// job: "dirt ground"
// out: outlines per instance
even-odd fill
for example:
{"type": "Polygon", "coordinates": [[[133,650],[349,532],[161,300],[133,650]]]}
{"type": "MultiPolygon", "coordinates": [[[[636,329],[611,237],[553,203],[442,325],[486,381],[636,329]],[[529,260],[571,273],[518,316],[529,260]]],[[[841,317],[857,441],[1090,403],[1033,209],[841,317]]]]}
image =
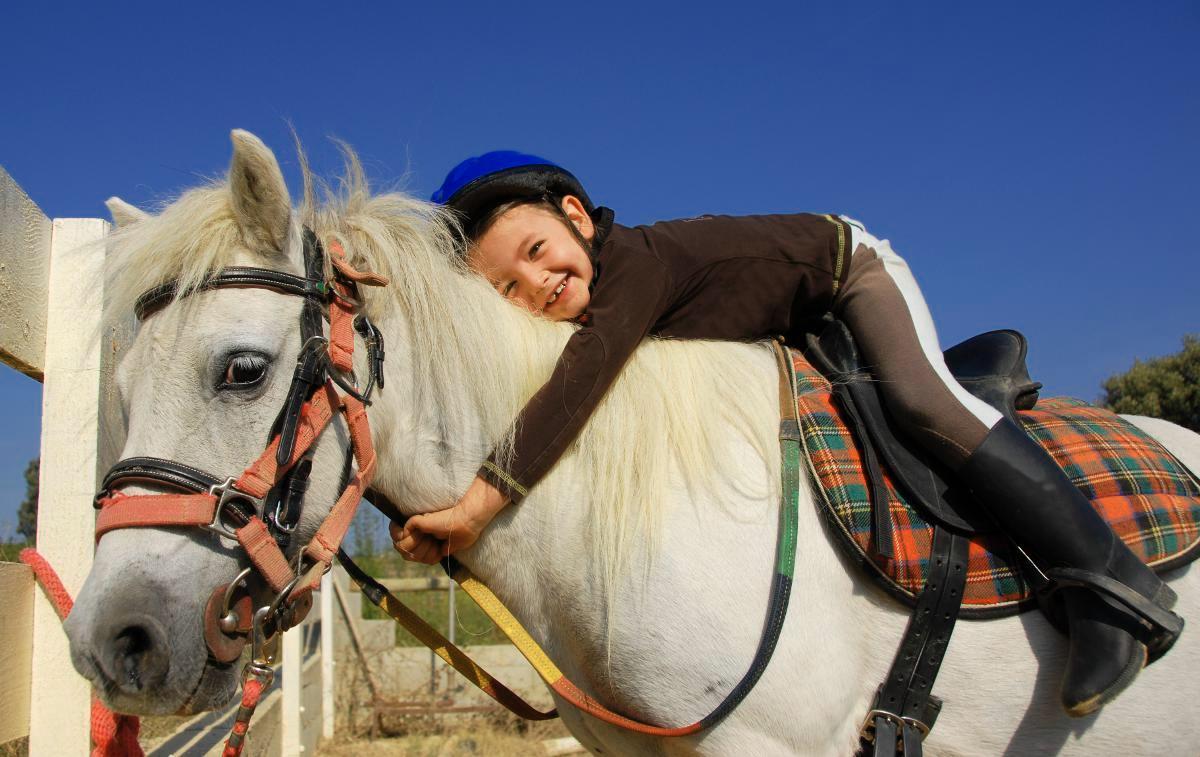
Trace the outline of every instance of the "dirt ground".
{"type": "Polygon", "coordinates": [[[502,717],[492,718],[474,718],[453,723],[438,723],[423,719],[400,724],[396,731],[409,731],[386,737],[321,742],[316,751],[317,757],[463,757],[484,754],[488,757],[524,757],[532,755],[546,755],[585,754],[586,752],[547,751],[545,743],[571,736],[558,720],[536,723],[525,723],[502,717]]]}

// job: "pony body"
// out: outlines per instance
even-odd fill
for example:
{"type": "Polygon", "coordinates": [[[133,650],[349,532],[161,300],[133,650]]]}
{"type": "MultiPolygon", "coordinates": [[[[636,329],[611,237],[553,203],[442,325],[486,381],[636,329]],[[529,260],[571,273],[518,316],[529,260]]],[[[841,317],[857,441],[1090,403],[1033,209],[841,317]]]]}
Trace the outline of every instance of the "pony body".
{"type": "MultiPolygon", "coordinates": [[[[743,674],[754,652],[765,617],[780,496],[775,365],[763,345],[651,340],[640,348],[573,448],[519,507],[508,507],[462,560],[495,590],[571,679],[615,710],[665,726],[693,722],[716,706],[743,674]]],[[[393,285],[365,295],[365,311],[387,337],[386,385],[369,412],[380,464],[374,486],[409,514],[452,504],[492,448],[503,450],[513,417],[549,374],[572,326],[543,321],[508,304],[456,257],[452,227],[437,208],[398,194],[370,195],[353,158],[342,193],[317,200],[310,184],[300,207],[293,209],[273,155],[252,135],[236,131],[230,182],[194,190],[157,216],[129,218],[113,239],[114,298],[127,304],[142,289],[172,277],[198,282],[211,269],[236,263],[298,271],[300,226],[343,244],[354,266],[387,274],[393,285]]],[[[692,737],[667,741],[626,733],[565,708],[563,718],[582,743],[599,753],[842,754],[852,752],[872,695],[890,663],[908,616],[838,555],[803,481],[793,598],[776,655],[754,692],[719,726],[692,737]]],[[[146,321],[121,369],[120,386],[131,426],[125,454],[168,457],[231,476],[256,456],[282,400],[299,345],[297,301],[267,291],[221,289],[176,303],[146,321]],[[212,389],[212,376],[231,352],[250,348],[272,360],[271,376],[253,395],[228,396],[212,389]]],[[[960,624],[934,692],[947,703],[926,748],[933,754],[1143,751],[1149,748],[1200,750],[1192,703],[1200,696],[1200,642],[1185,633],[1168,659],[1144,672],[1132,689],[1095,716],[1072,722],[1059,711],[1055,689],[1066,644],[1037,614],[999,621],[960,624]]],[[[105,535],[68,627],[77,666],[117,705],[132,712],[212,708],[233,695],[237,672],[212,668],[193,625],[213,584],[231,579],[239,567],[237,551],[210,534],[131,529],[105,535]],[[112,678],[113,636],[132,623],[168,638],[169,669],[162,682],[138,688],[112,678]]],[[[304,543],[331,503],[346,432],[337,426],[320,441],[297,542],[304,543]]],[[[1200,437],[1167,424],[1152,431],[1193,470],[1200,469],[1200,437]]],[[[1174,583],[1184,618],[1192,617],[1200,592],[1187,568],[1174,583]]]]}

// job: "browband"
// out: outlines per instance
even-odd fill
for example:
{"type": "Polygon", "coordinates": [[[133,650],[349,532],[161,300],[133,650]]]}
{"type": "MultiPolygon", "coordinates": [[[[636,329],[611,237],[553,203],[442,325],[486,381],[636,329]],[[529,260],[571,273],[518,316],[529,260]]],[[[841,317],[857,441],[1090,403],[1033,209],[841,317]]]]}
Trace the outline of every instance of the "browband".
{"type": "MultiPolygon", "coordinates": [[[[331,299],[331,289],[325,281],[303,277],[276,270],[252,267],[229,266],[210,276],[197,286],[185,292],[182,296],[189,296],[195,292],[230,287],[248,287],[269,289],[285,294],[301,296],[325,302],[331,299]]],[[[141,321],[177,297],[178,280],[171,280],[148,290],[137,299],[135,306],[135,315],[141,321]]]]}

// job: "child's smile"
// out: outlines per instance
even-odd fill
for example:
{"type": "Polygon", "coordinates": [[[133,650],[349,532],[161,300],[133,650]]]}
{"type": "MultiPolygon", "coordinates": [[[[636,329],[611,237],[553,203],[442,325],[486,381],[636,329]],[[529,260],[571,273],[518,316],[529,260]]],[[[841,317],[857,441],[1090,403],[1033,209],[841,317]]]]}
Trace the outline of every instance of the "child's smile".
{"type": "Polygon", "coordinates": [[[585,312],[590,299],[589,285],[593,276],[592,261],[577,236],[565,224],[569,218],[585,240],[590,240],[595,232],[591,220],[575,198],[569,196],[563,200],[565,218],[540,205],[522,205],[505,212],[478,240],[472,248],[469,259],[472,267],[484,275],[503,296],[552,320],[571,320],[585,312]]]}

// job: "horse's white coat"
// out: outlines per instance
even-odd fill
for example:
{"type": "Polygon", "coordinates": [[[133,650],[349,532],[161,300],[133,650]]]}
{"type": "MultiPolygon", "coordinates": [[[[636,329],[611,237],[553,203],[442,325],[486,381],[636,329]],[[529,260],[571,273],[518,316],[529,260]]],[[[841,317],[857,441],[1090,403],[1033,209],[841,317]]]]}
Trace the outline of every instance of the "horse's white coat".
{"type": "MultiPolygon", "coordinates": [[[[492,586],[572,680],[616,710],[673,726],[693,722],[715,707],[744,673],[761,635],[777,533],[777,460],[764,460],[760,428],[774,428],[774,416],[743,424],[714,413],[727,429],[722,470],[741,472],[713,495],[674,454],[666,460],[666,495],[654,510],[657,537],[626,527],[623,549],[597,552],[589,542],[614,525],[596,491],[614,491],[585,452],[569,455],[522,506],[507,508],[463,560],[492,586]]],[[[601,754],[731,753],[845,755],[854,750],[858,726],[893,655],[908,615],[841,560],[805,487],[801,494],[796,580],[784,633],[771,665],[747,700],[720,725],[694,738],[661,740],[630,734],[560,706],[568,726],[587,747],[601,754]]],[[[959,623],[935,691],[947,703],[927,746],[929,754],[1199,753],[1200,637],[1187,632],[1165,660],[1144,672],[1134,687],[1096,716],[1070,721],[1056,703],[1065,644],[1036,612],[1002,621],[959,623]]],[[[129,454],[154,454],[196,464],[215,472],[236,472],[257,455],[282,397],[296,349],[296,300],[256,290],[221,290],[169,308],[146,323],[123,369],[122,389],[130,410],[129,454]],[[279,367],[259,396],[236,401],[204,388],[228,347],[250,345],[272,356],[279,367]]],[[[499,433],[497,414],[465,400],[452,405],[454,418],[431,414],[426,350],[451,351],[469,343],[475,351],[440,357],[497,366],[496,386],[530,392],[531,385],[502,375],[505,365],[534,363],[547,373],[562,334],[501,344],[469,340],[428,343],[430,327],[411,316],[429,304],[403,301],[392,307],[373,301],[373,316],[388,338],[387,387],[370,413],[381,463],[377,487],[411,512],[436,507],[465,484],[499,433]]],[[[233,551],[218,550],[207,535],[128,531],[105,536],[69,627],[78,668],[95,676],[95,651],[116,607],[162,605],[159,620],[173,630],[171,675],[160,691],[109,696],[130,710],[157,711],[215,706],[232,694],[233,673],[206,668],[195,621],[208,590],[235,572],[233,551]]],[[[243,241],[277,238],[281,179],[267,148],[243,133],[235,139],[235,177],[241,187],[274,185],[234,213],[243,241]]],[[[473,303],[455,310],[463,332],[524,316],[466,279],[397,265],[392,274],[441,276],[443,292],[426,288],[423,295],[473,303]]],[[[758,345],[695,346],[737,368],[739,394],[776,400],[775,366],[769,352],[758,345]]],[[[323,439],[304,520],[307,533],[332,498],[342,434],[323,439]]],[[[1140,420],[1195,468],[1200,459],[1200,436],[1166,424],[1140,420]]],[[[388,230],[368,217],[351,230],[327,212],[317,230],[383,242],[388,230]]],[[[1200,590],[1187,568],[1173,580],[1184,619],[1195,619],[1200,590]]],[[[645,361],[688,355],[689,345],[648,345],[645,361]]],[[[257,265],[297,266],[296,223],[291,224],[288,260],[257,259],[257,265]]],[[[508,413],[523,397],[498,397],[508,413]]],[[[234,258],[254,261],[248,247],[234,258]]]]}

